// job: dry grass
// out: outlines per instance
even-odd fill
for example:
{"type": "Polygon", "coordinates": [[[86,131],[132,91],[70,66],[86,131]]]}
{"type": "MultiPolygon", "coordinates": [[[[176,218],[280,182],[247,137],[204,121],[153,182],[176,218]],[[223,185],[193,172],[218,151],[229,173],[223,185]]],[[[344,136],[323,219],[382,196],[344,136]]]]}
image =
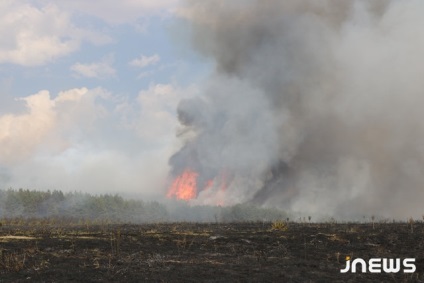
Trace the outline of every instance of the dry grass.
{"type": "Polygon", "coordinates": [[[271,224],[271,230],[283,231],[287,231],[288,229],[288,224],[286,222],[282,221],[276,221],[271,224]]]}
{"type": "Polygon", "coordinates": [[[28,236],[20,236],[12,235],[8,235],[6,236],[0,236],[0,242],[12,241],[19,240],[35,240],[39,239],[39,238],[28,236]]]}

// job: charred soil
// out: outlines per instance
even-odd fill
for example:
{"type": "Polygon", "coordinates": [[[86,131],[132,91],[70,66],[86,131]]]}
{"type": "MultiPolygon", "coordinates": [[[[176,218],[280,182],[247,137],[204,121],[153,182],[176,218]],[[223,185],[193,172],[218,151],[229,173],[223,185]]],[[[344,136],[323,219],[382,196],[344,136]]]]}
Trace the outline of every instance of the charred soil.
{"type": "Polygon", "coordinates": [[[415,223],[338,224],[332,223],[284,223],[284,225],[274,225],[270,223],[220,223],[208,224],[186,223],[171,223],[167,224],[55,226],[38,227],[34,226],[4,225],[0,228],[0,282],[424,282],[424,223],[415,223]],[[400,272],[396,274],[346,273],[340,273],[340,269],[344,268],[346,256],[365,259],[374,258],[416,258],[416,272],[411,274],[400,272]]]}

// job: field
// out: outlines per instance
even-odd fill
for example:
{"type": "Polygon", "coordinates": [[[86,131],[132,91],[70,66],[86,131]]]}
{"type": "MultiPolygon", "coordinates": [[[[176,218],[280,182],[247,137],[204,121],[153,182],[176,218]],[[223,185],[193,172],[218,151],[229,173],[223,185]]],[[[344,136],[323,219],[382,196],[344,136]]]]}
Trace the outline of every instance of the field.
{"type": "Polygon", "coordinates": [[[212,223],[208,224],[184,223],[129,225],[88,224],[80,225],[47,225],[42,223],[34,224],[3,224],[0,228],[0,282],[270,282],[424,282],[424,226],[423,222],[407,223],[342,223],[312,223],[256,222],[254,223],[212,223]],[[345,267],[345,256],[362,258],[366,260],[372,257],[401,258],[411,257],[416,258],[416,272],[391,274],[351,273],[341,274],[339,270],[345,267]]]}

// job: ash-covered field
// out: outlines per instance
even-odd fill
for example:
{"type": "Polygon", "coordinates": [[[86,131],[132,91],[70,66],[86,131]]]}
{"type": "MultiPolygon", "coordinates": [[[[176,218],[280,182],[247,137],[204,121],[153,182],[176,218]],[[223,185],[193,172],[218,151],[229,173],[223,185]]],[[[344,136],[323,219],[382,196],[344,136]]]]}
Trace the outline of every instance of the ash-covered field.
{"type": "Polygon", "coordinates": [[[41,222],[24,224],[3,224],[0,228],[0,282],[422,282],[424,278],[424,226],[423,222],[397,223],[296,223],[288,222],[222,223],[199,224],[195,223],[179,223],[132,225],[45,225],[41,222]],[[357,272],[339,273],[346,266],[345,256],[367,260],[371,258],[416,258],[416,269],[415,273],[376,274],[357,272]]]}

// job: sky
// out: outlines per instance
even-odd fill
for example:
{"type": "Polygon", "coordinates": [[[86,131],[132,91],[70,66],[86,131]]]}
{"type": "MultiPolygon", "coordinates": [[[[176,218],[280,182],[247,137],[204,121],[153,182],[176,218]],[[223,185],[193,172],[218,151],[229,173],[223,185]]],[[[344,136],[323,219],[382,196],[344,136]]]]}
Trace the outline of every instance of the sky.
{"type": "Polygon", "coordinates": [[[364,214],[400,218],[422,216],[424,152],[424,126],[422,122],[424,55],[423,2],[418,0],[403,1],[273,0],[120,0],[85,1],[81,0],[1,0],[0,5],[0,188],[77,191],[99,194],[118,193],[124,196],[163,200],[170,184],[189,169],[195,172],[198,193],[193,204],[233,204],[246,202],[313,214],[334,215],[347,218],[364,214]]]}
{"type": "Polygon", "coordinates": [[[48,0],[26,1],[5,0],[0,2],[0,188],[25,188],[43,190],[83,191],[93,193],[128,193],[153,197],[162,195],[168,172],[168,158],[180,145],[175,134],[178,128],[176,113],[177,104],[182,98],[198,96],[198,86],[210,70],[210,63],[188,48],[187,35],[177,14],[178,0],[123,0],[118,2],[112,0],[96,1],[71,0],[55,1],[48,0]]]}

